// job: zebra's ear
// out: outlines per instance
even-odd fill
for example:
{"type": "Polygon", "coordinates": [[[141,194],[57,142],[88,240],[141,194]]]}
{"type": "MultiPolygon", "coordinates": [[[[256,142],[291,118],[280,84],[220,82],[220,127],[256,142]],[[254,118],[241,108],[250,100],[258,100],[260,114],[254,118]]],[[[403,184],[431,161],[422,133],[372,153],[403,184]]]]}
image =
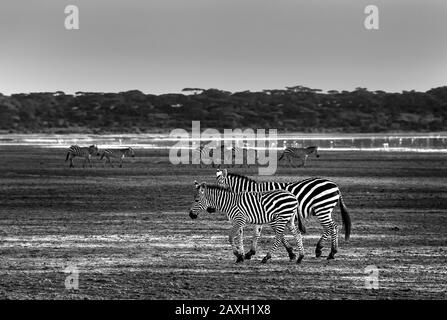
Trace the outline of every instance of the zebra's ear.
{"type": "Polygon", "coordinates": [[[217,169],[216,173],[216,177],[218,177],[223,174],[222,170],[218,169],[217,169]]]}
{"type": "Polygon", "coordinates": [[[222,171],[222,175],[225,179],[227,177],[227,173],[228,175],[227,169],[225,169],[222,171]]]}
{"type": "Polygon", "coordinates": [[[197,181],[196,179],[194,182],[196,188],[198,189],[200,186],[200,185],[197,181]]]}

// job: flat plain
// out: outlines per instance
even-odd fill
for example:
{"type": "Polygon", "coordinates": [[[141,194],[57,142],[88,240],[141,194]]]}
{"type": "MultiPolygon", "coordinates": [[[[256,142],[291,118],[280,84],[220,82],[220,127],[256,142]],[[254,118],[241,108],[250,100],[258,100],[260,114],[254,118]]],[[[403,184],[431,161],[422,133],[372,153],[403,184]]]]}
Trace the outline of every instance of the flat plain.
{"type": "MultiPolygon", "coordinates": [[[[352,234],[349,242],[344,241],[339,207],[333,214],[340,228],[339,252],[334,260],[327,261],[328,247],[321,258],[315,258],[314,249],[323,229],[313,216],[306,221],[307,232],[304,236],[306,256],[300,266],[290,261],[284,249],[280,247],[268,264],[259,263],[274,239],[272,232],[265,226],[257,254],[250,260],[237,265],[227,240],[230,224],[223,214],[203,214],[193,221],[187,215],[194,198],[194,180],[215,182],[215,169],[187,165],[175,166],[169,163],[167,150],[136,150],[136,158],[126,159],[124,168],[104,168],[95,158],[95,167],[82,169],[80,159],[75,160],[76,168],[70,169],[65,161],[65,150],[6,146],[0,148],[0,299],[447,299],[447,155],[438,153],[370,152],[321,152],[321,157],[309,159],[307,168],[291,168],[281,165],[275,176],[258,176],[256,168],[228,168],[233,172],[245,174],[260,180],[293,181],[315,176],[329,178],[339,185],[352,219],[352,234]],[[79,270],[79,290],[66,290],[65,283],[67,265],[79,270]],[[378,269],[378,289],[366,288],[368,265],[378,269]]],[[[252,227],[248,226],[245,233],[248,249],[252,227]]]]}

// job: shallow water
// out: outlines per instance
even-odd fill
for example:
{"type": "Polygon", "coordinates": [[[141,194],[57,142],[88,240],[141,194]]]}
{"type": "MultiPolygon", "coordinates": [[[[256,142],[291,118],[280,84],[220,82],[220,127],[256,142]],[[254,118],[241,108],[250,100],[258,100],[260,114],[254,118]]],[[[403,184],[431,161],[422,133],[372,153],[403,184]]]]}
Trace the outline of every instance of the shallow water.
{"type": "MultiPolygon", "coordinates": [[[[447,152],[447,133],[426,133],[372,134],[314,134],[286,133],[278,134],[277,139],[271,139],[267,133],[267,138],[270,142],[270,146],[279,149],[283,149],[285,145],[297,147],[316,145],[322,150],[331,151],[355,150],[362,151],[395,151],[418,152],[447,152]]],[[[83,145],[95,144],[103,148],[126,146],[144,149],[167,149],[178,143],[180,139],[176,137],[171,137],[167,134],[111,134],[105,135],[83,134],[5,134],[0,136],[0,146],[24,146],[64,148],[74,144],[83,145]]],[[[235,139],[240,147],[247,141],[243,136],[239,136],[235,139]]],[[[199,139],[190,139],[189,147],[194,147],[199,144],[199,139]]],[[[227,140],[222,134],[222,140],[227,140]]],[[[249,142],[254,143],[253,139],[249,142]]]]}

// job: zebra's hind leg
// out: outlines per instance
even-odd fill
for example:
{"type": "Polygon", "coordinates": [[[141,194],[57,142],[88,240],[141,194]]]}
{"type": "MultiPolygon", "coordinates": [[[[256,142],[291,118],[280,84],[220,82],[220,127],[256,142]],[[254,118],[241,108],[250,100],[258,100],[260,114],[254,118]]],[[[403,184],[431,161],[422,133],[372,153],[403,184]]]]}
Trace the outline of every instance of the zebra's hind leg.
{"type": "Polygon", "coordinates": [[[284,234],[283,233],[281,241],[285,248],[288,253],[290,260],[292,261],[296,259],[296,256],[294,252],[293,253],[293,248],[290,244],[285,238],[284,234]]]}
{"type": "Polygon", "coordinates": [[[291,232],[295,238],[297,243],[298,248],[299,256],[297,259],[297,264],[301,263],[301,262],[304,257],[304,248],[302,240],[302,236],[300,232],[296,227],[294,223],[294,218],[292,218],[288,225],[288,227],[291,232]]]}
{"type": "Polygon", "coordinates": [[[334,222],[331,229],[331,251],[327,258],[328,260],[336,258],[335,257],[335,255],[338,251],[338,227],[336,223],[334,222]]]}
{"type": "Polygon", "coordinates": [[[252,256],[256,254],[257,244],[259,238],[261,234],[262,229],[262,225],[256,225],[254,229],[254,233],[252,238],[252,242],[251,249],[245,254],[244,258],[248,260],[250,260],[252,256]]]}
{"type": "Polygon", "coordinates": [[[321,256],[322,254],[322,250],[324,246],[324,243],[329,236],[330,234],[330,227],[328,227],[324,226],[324,232],[323,234],[317,243],[316,247],[315,252],[317,258],[321,256]]]}
{"type": "Polygon", "coordinates": [[[276,236],[275,234],[275,238],[274,243],[272,248],[263,259],[261,262],[261,263],[265,263],[272,258],[272,255],[276,250],[279,245],[282,241],[283,233],[285,225],[284,226],[285,222],[283,225],[272,225],[273,230],[274,229],[276,236]]]}

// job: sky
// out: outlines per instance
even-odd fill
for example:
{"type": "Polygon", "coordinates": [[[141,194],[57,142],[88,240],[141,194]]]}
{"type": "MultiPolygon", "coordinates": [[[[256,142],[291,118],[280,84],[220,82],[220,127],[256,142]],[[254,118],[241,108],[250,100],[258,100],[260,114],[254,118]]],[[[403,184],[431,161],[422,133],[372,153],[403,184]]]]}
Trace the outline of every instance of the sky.
{"type": "Polygon", "coordinates": [[[405,90],[425,91],[431,88],[447,85],[447,1],[443,0],[305,0],[121,0],[2,0],[0,15],[0,92],[7,95],[20,92],[61,91],[72,93],[78,91],[117,92],[135,89],[154,94],[181,92],[184,87],[215,88],[232,91],[275,89],[298,85],[325,90],[351,90],[357,87],[394,92],[405,90]],[[364,23],[366,16],[364,10],[367,5],[376,5],[379,10],[379,30],[365,30],[364,23]],[[65,30],[66,5],[76,5],[79,9],[79,30],[65,30]]]}

